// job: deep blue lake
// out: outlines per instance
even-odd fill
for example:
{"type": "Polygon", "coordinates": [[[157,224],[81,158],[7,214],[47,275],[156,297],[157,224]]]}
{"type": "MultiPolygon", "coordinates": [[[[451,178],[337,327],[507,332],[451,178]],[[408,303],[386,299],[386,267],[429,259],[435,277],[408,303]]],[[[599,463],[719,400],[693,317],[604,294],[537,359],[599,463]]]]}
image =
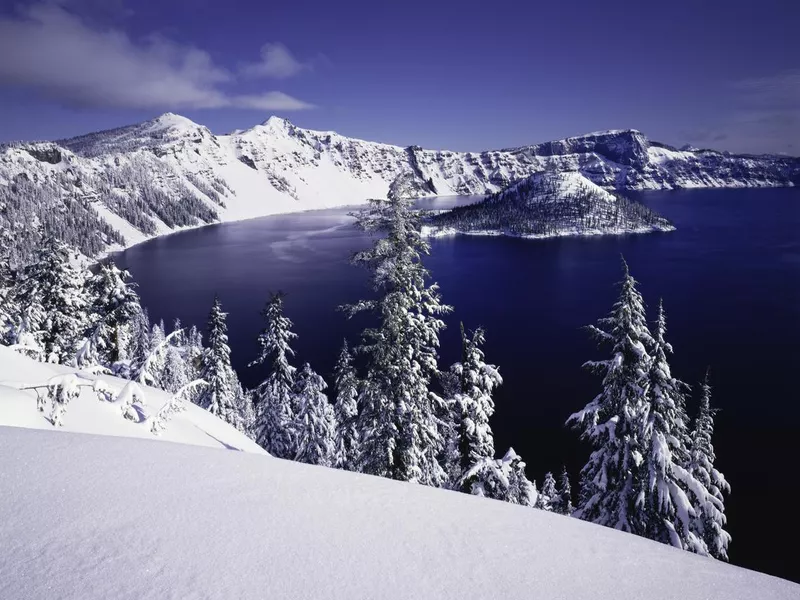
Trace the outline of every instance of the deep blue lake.
{"type": "MultiPolygon", "coordinates": [[[[663,298],[668,320],[668,338],[674,346],[673,373],[694,385],[709,366],[717,415],[715,441],[719,466],[733,487],[727,503],[732,563],[800,581],[795,555],[787,549],[800,534],[800,521],[792,506],[800,491],[795,469],[800,423],[800,189],[650,191],[636,196],[677,224],[676,232],[613,237],[528,240],[505,238],[458,237],[434,240],[426,263],[440,287],[445,301],[455,306],[442,339],[442,368],[459,358],[458,322],[487,329],[486,360],[499,365],[505,382],[496,395],[497,410],[492,422],[499,454],[511,445],[527,460],[529,477],[541,482],[546,471],[568,466],[576,492],[578,472],[589,452],[562,423],[598,393],[600,380],[581,369],[582,362],[607,356],[581,329],[610,311],[621,274],[620,254],[625,256],[654,318],[659,297],[663,298]]],[[[228,312],[233,363],[245,385],[256,385],[264,373],[245,367],[257,354],[256,338],[262,326],[259,313],[271,291],[284,290],[286,311],[298,332],[296,365],[308,360],[319,373],[329,375],[344,336],[355,344],[365,320],[348,321],[335,307],[370,294],[366,273],[348,264],[349,255],[369,243],[368,237],[355,229],[344,208],[270,217],[183,232],[147,242],[120,254],[117,261],[131,272],[152,318],[204,326],[215,292],[228,312]]],[[[459,199],[426,200],[425,207],[443,208],[459,199]]]]}

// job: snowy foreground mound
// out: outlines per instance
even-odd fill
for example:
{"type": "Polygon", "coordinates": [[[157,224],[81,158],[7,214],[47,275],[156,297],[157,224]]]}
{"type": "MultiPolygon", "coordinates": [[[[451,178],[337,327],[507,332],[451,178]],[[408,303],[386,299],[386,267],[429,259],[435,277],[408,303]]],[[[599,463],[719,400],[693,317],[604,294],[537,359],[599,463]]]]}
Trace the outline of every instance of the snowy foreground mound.
{"type": "MultiPolygon", "coordinates": [[[[142,420],[137,422],[122,417],[121,402],[104,402],[99,400],[92,387],[80,387],[80,395],[67,405],[60,430],[72,432],[153,439],[196,445],[240,450],[266,455],[265,451],[243,434],[199,407],[186,402],[186,410],[174,415],[158,435],[151,433],[152,418],[170,399],[170,394],[156,389],[144,387],[145,405],[136,404],[133,409],[142,420]]],[[[6,347],[0,346],[0,425],[55,430],[49,419],[51,411],[49,400],[44,413],[36,409],[37,392],[18,388],[46,384],[55,377],[76,372],[68,367],[36,362],[6,347]]],[[[98,379],[106,383],[110,391],[119,392],[130,382],[115,377],[84,374],[87,380],[98,379]]],[[[0,599],[13,597],[0,594],[0,599]]],[[[41,391],[45,397],[48,390],[41,391]]],[[[130,460],[136,460],[132,454],[130,460]]]]}
{"type": "Polygon", "coordinates": [[[505,235],[532,238],[638,233],[674,230],[674,226],[667,220],[642,204],[602,188],[577,171],[559,173],[549,172],[531,175],[506,189],[475,204],[458,207],[430,218],[424,232],[433,237],[460,233],[476,235],[505,235]]]}
{"type": "MultiPolygon", "coordinates": [[[[34,408],[35,398],[7,386],[0,386],[0,420],[25,427],[0,427],[0,598],[38,600],[239,598],[334,599],[442,599],[497,598],[598,599],[787,599],[800,597],[800,586],[560,515],[457,493],[275,459],[256,453],[257,448],[231,428],[195,407],[177,415],[161,438],[187,443],[175,444],[119,436],[141,437],[143,431],[92,397],[73,400],[66,413],[64,429],[112,433],[115,437],[71,433],[53,429],[34,408]],[[235,447],[253,452],[201,448],[187,444],[235,447]]],[[[0,348],[0,378],[36,378],[58,372],[60,368],[37,364],[0,348]]],[[[155,403],[159,392],[147,390],[155,403]]]]}
{"type": "Polygon", "coordinates": [[[259,598],[292,599],[537,599],[787,599],[800,598],[800,586],[560,515],[471,496],[250,454],[122,438],[0,427],[2,457],[0,496],[0,594],[1,598],[99,600],[118,599],[259,598]]]}

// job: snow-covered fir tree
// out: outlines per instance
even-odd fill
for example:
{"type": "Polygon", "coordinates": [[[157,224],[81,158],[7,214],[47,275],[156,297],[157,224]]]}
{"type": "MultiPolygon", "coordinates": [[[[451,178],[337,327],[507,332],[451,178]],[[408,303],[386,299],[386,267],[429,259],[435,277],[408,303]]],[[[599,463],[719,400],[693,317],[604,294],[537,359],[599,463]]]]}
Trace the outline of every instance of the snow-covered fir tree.
{"type": "MultiPolygon", "coordinates": [[[[192,325],[185,337],[186,350],[185,355],[187,365],[187,369],[190,375],[190,381],[201,377],[203,367],[202,363],[204,351],[202,335],[195,325],[192,325]]],[[[195,394],[189,394],[192,396],[195,394]]]]}
{"type": "Polygon", "coordinates": [[[710,405],[711,391],[707,372],[705,379],[701,385],[701,396],[693,430],[690,436],[690,445],[687,469],[704,488],[705,493],[696,497],[694,507],[695,517],[692,522],[692,530],[704,543],[709,554],[717,559],[728,560],[728,547],[731,541],[731,536],[724,528],[727,522],[724,503],[724,494],[730,494],[730,486],[721,472],[714,467],[716,457],[712,442],[714,427],[714,411],[710,405]]]}
{"type": "Polygon", "coordinates": [[[132,376],[140,371],[142,366],[147,359],[151,349],[151,326],[148,312],[146,307],[140,307],[133,316],[131,322],[131,337],[128,349],[128,363],[129,361],[128,373],[121,372],[121,376],[132,376]]]}
{"type": "Polygon", "coordinates": [[[236,404],[237,382],[231,365],[230,348],[228,344],[227,327],[226,321],[227,313],[223,312],[219,298],[215,297],[208,319],[207,332],[208,346],[204,355],[203,362],[202,379],[207,383],[200,390],[196,400],[197,404],[238,429],[244,430],[245,426],[240,409],[236,404]]]}
{"type": "Polygon", "coordinates": [[[672,347],[666,340],[666,317],[661,301],[653,331],[652,359],[649,370],[648,401],[644,405],[642,424],[644,488],[641,503],[645,512],[644,530],[638,533],[650,539],[702,554],[707,554],[704,545],[690,529],[693,512],[690,499],[700,489],[690,472],[684,466],[687,460],[688,421],[685,409],[685,391],[689,386],[672,376],[667,356],[672,353],[672,347]]]}
{"type": "Polygon", "coordinates": [[[536,507],[548,511],[554,511],[558,501],[558,494],[556,486],[556,481],[552,473],[553,472],[547,472],[538,496],[536,507]]]}
{"type": "Polygon", "coordinates": [[[255,397],[256,425],[256,442],[274,456],[281,458],[292,459],[297,455],[297,443],[291,426],[296,412],[296,404],[294,395],[295,375],[295,368],[289,364],[289,358],[295,354],[289,343],[298,336],[291,331],[292,323],[283,313],[283,295],[279,292],[273,294],[262,313],[266,323],[265,327],[258,339],[261,349],[259,357],[249,365],[267,364],[269,369],[267,377],[256,389],[255,397]]]}
{"type": "Polygon", "coordinates": [[[12,317],[11,344],[17,344],[30,349],[29,353],[42,360],[67,364],[75,357],[79,340],[84,332],[88,321],[87,302],[84,286],[85,276],[71,264],[67,246],[53,237],[47,237],[36,251],[34,262],[23,269],[20,281],[13,291],[15,313],[12,317]]]}
{"type": "Polygon", "coordinates": [[[429,387],[438,372],[439,333],[445,326],[440,317],[451,309],[442,303],[437,284],[428,284],[429,274],[422,263],[422,256],[429,254],[429,246],[420,233],[420,215],[411,209],[411,201],[392,196],[387,200],[371,200],[368,208],[357,215],[357,223],[365,231],[385,234],[378,239],[371,248],[356,254],[352,262],[371,270],[373,286],[378,295],[377,299],[359,302],[347,308],[350,315],[367,310],[378,316],[378,326],[364,330],[358,352],[366,356],[367,368],[359,400],[358,430],[360,442],[359,470],[370,474],[436,486],[445,485],[447,476],[440,460],[444,450],[444,442],[437,413],[445,403],[429,387]]]}
{"type": "Polygon", "coordinates": [[[8,338],[12,324],[13,315],[17,312],[13,304],[13,292],[15,281],[15,271],[12,269],[10,261],[10,233],[6,230],[0,228],[0,343],[5,344],[9,342],[8,338]]]}
{"type": "MultiPolygon", "coordinates": [[[[166,350],[163,368],[160,380],[160,387],[165,390],[173,394],[190,382],[187,366],[180,347],[175,344],[170,344],[166,350]]],[[[191,395],[191,391],[195,386],[191,388],[187,388],[186,393],[191,395]]]]}
{"type": "Polygon", "coordinates": [[[536,506],[538,499],[538,494],[535,484],[528,479],[525,473],[525,464],[517,453],[511,447],[501,459],[486,458],[476,462],[463,476],[463,481],[459,482],[462,486],[469,481],[472,487],[468,492],[475,495],[532,507],[536,506]]]}
{"type": "Polygon", "coordinates": [[[557,493],[556,497],[552,503],[553,511],[565,515],[571,515],[573,511],[571,487],[569,476],[565,466],[563,470],[558,482],[557,493]]]}
{"type": "Polygon", "coordinates": [[[291,426],[296,441],[297,451],[294,459],[300,462],[325,466],[334,466],[335,459],[336,423],[333,409],[323,391],[328,387],[323,378],[312,370],[306,362],[297,374],[295,387],[296,411],[291,426]]]}
{"type": "Polygon", "coordinates": [[[623,259],[624,274],[618,299],[609,316],[589,328],[600,341],[611,347],[611,357],[605,361],[587,362],[585,366],[604,375],[601,392],[580,411],[570,416],[568,423],[581,432],[581,437],[589,442],[593,449],[589,460],[581,472],[581,487],[578,505],[574,515],[585,520],[618,529],[643,535],[646,530],[642,499],[645,475],[642,465],[644,449],[642,418],[648,399],[648,382],[651,359],[647,349],[653,347],[653,340],[647,326],[644,303],[636,283],[623,259]]]}
{"type": "MultiPolygon", "coordinates": [[[[480,327],[470,334],[466,332],[462,322],[461,327],[462,355],[461,362],[454,364],[450,370],[457,382],[457,391],[449,402],[451,426],[455,434],[452,439],[455,452],[456,471],[459,478],[477,462],[493,458],[495,452],[493,434],[488,421],[494,412],[493,390],[503,382],[497,367],[486,363],[481,346],[485,340],[484,332],[480,327]]],[[[464,480],[462,491],[469,492],[472,488],[473,481],[464,480]]]]}
{"type": "Polygon", "coordinates": [[[135,285],[129,282],[130,274],[117,268],[112,260],[100,264],[98,271],[86,282],[90,304],[90,321],[86,339],[96,338],[102,363],[109,367],[129,358],[128,353],[133,343],[133,320],[141,309],[138,295],[135,290],[135,285]]]}
{"type": "Polygon", "coordinates": [[[358,382],[355,370],[352,363],[352,356],[345,340],[334,370],[335,384],[335,402],[334,409],[336,421],[335,467],[351,470],[356,469],[356,460],[358,456],[358,435],[356,422],[358,411],[357,403],[358,393],[358,382]]]}
{"type": "MultiPolygon", "coordinates": [[[[175,319],[173,326],[170,343],[165,351],[164,362],[159,383],[159,387],[173,394],[188,384],[193,381],[187,358],[187,335],[181,324],[180,319],[175,319]]],[[[189,398],[193,397],[202,386],[198,384],[186,388],[183,393],[189,398]]]]}

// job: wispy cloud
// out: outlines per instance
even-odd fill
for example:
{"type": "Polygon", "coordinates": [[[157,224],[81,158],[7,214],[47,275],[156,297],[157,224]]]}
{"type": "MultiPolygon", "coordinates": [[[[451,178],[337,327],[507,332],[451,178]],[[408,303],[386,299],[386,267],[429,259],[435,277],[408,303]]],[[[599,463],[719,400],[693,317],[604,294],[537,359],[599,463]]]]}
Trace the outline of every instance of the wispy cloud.
{"type": "Polygon", "coordinates": [[[800,69],[794,69],[762,77],[745,79],[732,83],[730,87],[730,110],[723,114],[718,125],[714,128],[696,132],[690,137],[689,142],[725,141],[725,145],[735,151],[784,153],[796,155],[800,154],[800,148],[797,144],[800,139],[800,69]]]}
{"type": "Polygon", "coordinates": [[[311,62],[302,62],[295,58],[286,46],[280,43],[267,43],[261,47],[261,61],[244,65],[240,70],[243,75],[250,78],[286,78],[294,76],[304,71],[311,70],[311,62]]]}
{"type": "Polygon", "coordinates": [[[219,108],[230,107],[261,110],[297,110],[311,108],[311,104],[277,91],[253,95],[236,95],[226,90],[236,79],[234,74],[214,62],[208,53],[195,47],[177,43],[162,36],[153,35],[141,40],[133,40],[120,30],[93,26],[55,3],[42,3],[25,8],[14,17],[0,18],[0,57],[0,84],[30,87],[61,101],[80,105],[133,108],[219,108]]]}

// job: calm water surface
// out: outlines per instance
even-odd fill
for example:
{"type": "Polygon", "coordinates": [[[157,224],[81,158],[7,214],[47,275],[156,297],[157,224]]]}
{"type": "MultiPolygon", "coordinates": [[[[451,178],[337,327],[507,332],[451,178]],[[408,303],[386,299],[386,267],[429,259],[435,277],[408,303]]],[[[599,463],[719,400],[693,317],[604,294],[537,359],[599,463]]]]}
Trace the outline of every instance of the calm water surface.
{"type": "MultiPolygon", "coordinates": [[[[781,510],[800,493],[794,470],[800,424],[800,189],[652,191],[638,197],[676,223],[677,232],[632,236],[532,241],[506,238],[459,237],[435,240],[427,263],[447,302],[455,306],[442,339],[442,366],[459,359],[458,322],[487,328],[486,359],[499,365],[506,382],[496,394],[497,410],[492,422],[499,454],[511,445],[527,460],[529,476],[540,481],[547,470],[559,471],[564,463],[576,479],[589,453],[562,424],[599,391],[599,380],[580,369],[583,361],[606,356],[581,328],[610,311],[620,276],[620,253],[625,256],[654,317],[659,297],[663,297],[675,356],[672,362],[674,374],[694,385],[710,365],[714,404],[719,408],[715,441],[719,466],[734,487],[728,506],[734,563],[800,581],[796,558],[774,544],[800,536],[800,525],[792,509],[781,510]]],[[[286,291],[286,313],[295,321],[297,362],[310,361],[316,370],[328,376],[344,336],[354,343],[365,320],[348,321],[335,307],[369,294],[367,274],[348,264],[348,257],[370,240],[354,228],[345,208],[263,218],[179,233],[136,246],[118,256],[120,264],[131,271],[152,318],[204,324],[215,292],[228,312],[233,362],[245,385],[256,385],[264,373],[246,366],[257,354],[256,337],[262,325],[259,313],[271,290],[286,291]]],[[[428,208],[445,208],[470,199],[438,199],[423,202],[428,208]]]]}

